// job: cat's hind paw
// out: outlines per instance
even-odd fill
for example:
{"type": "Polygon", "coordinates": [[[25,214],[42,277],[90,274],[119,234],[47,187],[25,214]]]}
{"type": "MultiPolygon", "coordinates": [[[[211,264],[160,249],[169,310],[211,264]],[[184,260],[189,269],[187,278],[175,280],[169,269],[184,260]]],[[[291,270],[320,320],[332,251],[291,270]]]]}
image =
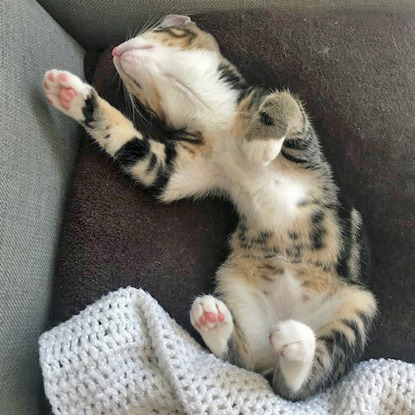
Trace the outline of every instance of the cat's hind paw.
{"type": "Polygon", "coordinates": [[[234,328],[232,315],[226,305],[220,300],[210,295],[205,295],[195,299],[191,308],[190,315],[191,324],[201,335],[205,343],[216,356],[221,357],[227,349],[227,344],[234,328]]]}
{"type": "Polygon", "coordinates": [[[191,323],[198,331],[205,330],[211,330],[216,328],[219,326],[227,324],[232,321],[232,317],[226,305],[220,300],[210,295],[205,295],[195,299],[192,306],[190,314],[191,323]]]}
{"type": "Polygon", "coordinates": [[[315,336],[313,330],[303,323],[293,320],[286,320],[278,323],[269,337],[271,345],[276,350],[280,357],[289,361],[309,361],[313,359],[315,350],[315,336]]]}

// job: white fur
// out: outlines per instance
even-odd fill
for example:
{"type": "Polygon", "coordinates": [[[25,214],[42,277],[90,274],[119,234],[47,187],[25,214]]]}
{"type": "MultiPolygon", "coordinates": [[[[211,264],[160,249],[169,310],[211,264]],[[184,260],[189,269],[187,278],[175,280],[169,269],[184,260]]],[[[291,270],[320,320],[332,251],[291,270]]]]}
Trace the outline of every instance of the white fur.
{"type": "Polygon", "coordinates": [[[154,94],[154,89],[157,88],[163,109],[171,126],[178,129],[186,127],[195,128],[205,132],[228,128],[235,115],[235,105],[237,97],[237,93],[226,86],[224,81],[220,79],[217,69],[220,63],[219,55],[213,51],[205,50],[199,50],[183,51],[178,48],[165,46],[156,42],[138,37],[130,40],[117,47],[120,53],[123,52],[120,57],[114,56],[114,63],[121,77],[135,94],[149,96],[154,94]],[[135,83],[140,84],[139,88],[135,83]]]}
{"type": "Polygon", "coordinates": [[[210,295],[206,295],[198,298],[193,303],[190,313],[191,324],[199,331],[202,336],[205,343],[216,356],[221,357],[227,350],[228,346],[227,344],[233,330],[233,321],[231,313],[222,301],[210,295]],[[196,324],[205,312],[211,313],[215,316],[216,322],[207,322],[198,326],[196,324]],[[224,319],[221,323],[218,319],[219,312],[224,315],[224,319]]]}
{"type": "Polygon", "coordinates": [[[298,391],[308,375],[312,365],[315,349],[315,336],[313,331],[307,326],[300,322],[293,320],[286,320],[278,323],[270,337],[270,341],[273,347],[280,356],[279,364],[284,377],[287,383],[294,391],[298,391]]]}
{"type": "Polygon", "coordinates": [[[267,167],[277,156],[279,154],[285,137],[278,140],[271,139],[265,140],[259,140],[243,141],[243,150],[246,155],[248,163],[254,167],[261,169],[267,167]]]}

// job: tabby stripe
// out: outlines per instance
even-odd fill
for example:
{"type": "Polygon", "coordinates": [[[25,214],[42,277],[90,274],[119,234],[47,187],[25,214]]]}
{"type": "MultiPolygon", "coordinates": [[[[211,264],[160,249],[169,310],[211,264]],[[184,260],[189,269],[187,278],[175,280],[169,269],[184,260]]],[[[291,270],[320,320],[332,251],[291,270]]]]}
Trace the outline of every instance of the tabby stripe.
{"type": "Polygon", "coordinates": [[[362,312],[359,313],[359,317],[362,321],[366,332],[372,325],[373,323],[373,318],[362,312]]]}
{"type": "Polygon", "coordinates": [[[289,149],[300,150],[305,150],[310,145],[311,141],[312,140],[307,140],[296,138],[292,138],[294,139],[286,139],[283,144],[283,146],[289,148],[289,149]]]}
{"type": "Polygon", "coordinates": [[[226,82],[230,84],[233,89],[246,89],[247,87],[246,81],[243,79],[241,75],[234,70],[229,66],[225,64],[221,63],[218,68],[219,73],[220,75],[220,79],[222,79],[226,82]]]}
{"type": "Polygon", "coordinates": [[[307,160],[301,159],[299,159],[290,155],[283,150],[281,150],[281,153],[283,157],[292,162],[300,164],[304,164],[307,163],[307,160]]]}
{"type": "Polygon", "coordinates": [[[155,29],[154,32],[161,33],[166,33],[175,38],[184,38],[188,36],[190,36],[189,35],[186,30],[182,29],[174,28],[169,28],[171,27],[167,28],[163,28],[155,29]],[[180,31],[180,33],[177,33],[177,31],[180,31]]]}
{"type": "Polygon", "coordinates": [[[323,221],[324,216],[324,212],[320,210],[315,210],[317,211],[313,212],[310,219],[311,219],[312,224],[316,225],[319,224],[323,221]]]}
{"type": "Polygon", "coordinates": [[[168,138],[172,140],[180,142],[186,142],[191,144],[200,145],[204,143],[204,142],[203,138],[201,134],[187,134],[185,135],[181,133],[177,133],[179,134],[174,134],[168,138]]]}
{"type": "Polygon", "coordinates": [[[348,260],[350,257],[352,246],[351,223],[351,216],[352,210],[345,200],[341,200],[341,194],[338,202],[340,202],[339,207],[337,212],[338,214],[339,221],[341,225],[341,231],[343,236],[342,241],[342,245],[340,254],[338,258],[338,262],[336,268],[336,272],[342,277],[347,279],[350,278],[350,271],[348,265],[348,260]]]}
{"type": "Polygon", "coordinates": [[[115,160],[124,167],[130,167],[137,162],[142,160],[148,156],[150,151],[150,147],[148,138],[144,137],[140,139],[137,137],[129,141],[122,146],[114,156],[115,160]]]}
{"type": "Polygon", "coordinates": [[[357,323],[354,321],[345,319],[341,321],[354,332],[355,340],[355,347],[358,347],[362,352],[364,344],[362,334],[357,323]]]}
{"type": "Polygon", "coordinates": [[[166,142],[165,145],[165,158],[166,166],[170,169],[172,169],[173,165],[175,159],[177,154],[176,145],[174,142],[166,142]]]}
{"type": "Polygon", "coordinates": [[[311,242],[311,244],[312,248],[317,250],[323,248],[325,245],[323,241],[323,238],[326,233],[326,229],[321,227],[317,227],[311,231],[309,235],[311,242]]]}
{"type": "Polygon", "coordinates": [[[160,167],[157,173],[157,176],[155,181],[152,186],[150,186],[148,190],[153,196],[157,197],[161,195],[166,187],[170,178],[170,173],[165,171],[164,169],[160,167]]]}
{"type": "Polygon", "coordinates": [[[153,153],[150,160],[147,170],[148,173],[152,171],[155,166],[157,162],[157,158],[155,154],[153,153]]]}

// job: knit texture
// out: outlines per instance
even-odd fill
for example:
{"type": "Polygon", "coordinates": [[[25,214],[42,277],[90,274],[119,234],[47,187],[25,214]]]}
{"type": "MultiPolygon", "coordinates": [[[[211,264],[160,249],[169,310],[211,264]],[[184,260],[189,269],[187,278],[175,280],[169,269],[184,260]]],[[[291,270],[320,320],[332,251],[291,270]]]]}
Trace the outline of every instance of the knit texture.
{"type": "Polygon", "coordinates": [[[360,415],[413,414],[415,410],[415,364],[394,360],[372,360],[358,364],[343,380],[334,387],[305,401],[288,402],[275,395],[267,382],[262,376],[236,367],[220,360],[205,350],[160,307],[156,300],[143,290],[129,287],[109,294],[66,322],[43,334],[40,339],[40,361],[43,373],[46,394],[55,414],[183,414],[314,414],[353,414],[360,415]]]}

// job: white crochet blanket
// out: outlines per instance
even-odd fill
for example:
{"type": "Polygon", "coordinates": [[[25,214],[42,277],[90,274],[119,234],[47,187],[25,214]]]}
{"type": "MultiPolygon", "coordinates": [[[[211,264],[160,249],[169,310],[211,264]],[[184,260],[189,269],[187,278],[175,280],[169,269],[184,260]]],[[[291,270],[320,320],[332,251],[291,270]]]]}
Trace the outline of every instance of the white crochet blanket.
{"type": "Polygon", "coordinates": [[[302,402],[288,402],[275,395],[266,381],[260,375],[243,370],[218,359],[198,345],[159,305],[147,292],[132,288],[127,288],[111,293],[66,322],[43,334],[40,339],[40,361],[43,373],[46,394],[55,414],[198,414],[296,414],[313,415],[324,414],[347,415],[415,414],[415,365],[393,360],[373,360],[356,365],[351,373],[334,388],[302,402]]]}

